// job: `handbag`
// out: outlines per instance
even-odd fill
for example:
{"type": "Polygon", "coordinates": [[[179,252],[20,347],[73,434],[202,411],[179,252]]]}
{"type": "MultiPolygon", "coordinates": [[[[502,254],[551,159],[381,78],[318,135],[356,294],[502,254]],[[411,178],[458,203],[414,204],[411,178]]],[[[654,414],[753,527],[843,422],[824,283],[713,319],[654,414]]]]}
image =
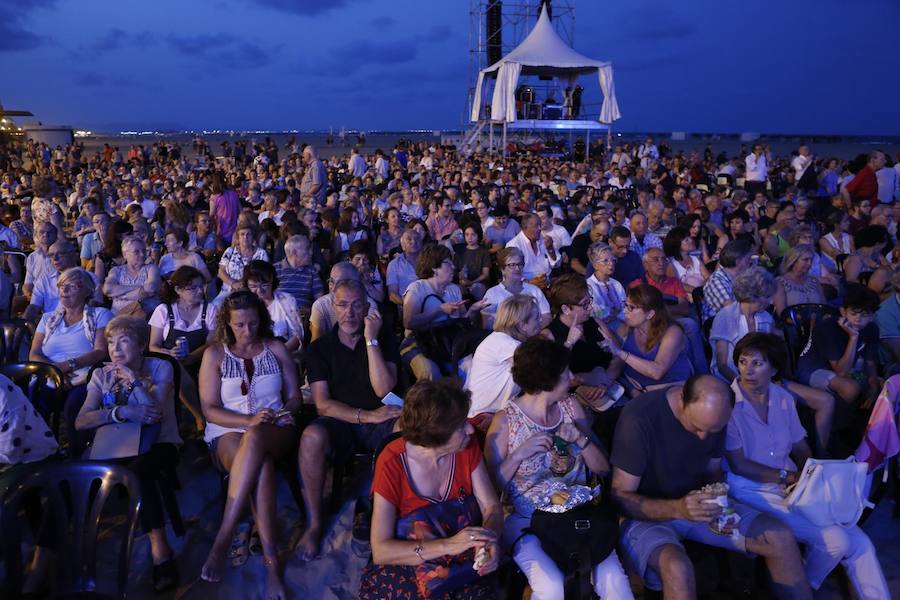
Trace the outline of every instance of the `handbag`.
{"type": "MultiPolygon", "coordinates": [[[[420,541],[449,538],[470,525],[481,525],[482,517],[476,497],[472,494],[463,494],[458,498],[430,504],[409,513],[398,519],[395,529],[396,538],[420,541]]],[[[472,583],[480,577],[473,567],[475,551],[470,549],[460,555],[439,557],[415,566],[415,578],[419,596],[423,598],[438,598],[451,591],[472,583]]]]}
{"type": "Polygon", "coordinates": [[[836,525],[847,528],[855,526],[868,503],[863,494],[867,471],[867,463],[858,462],[852,456],[844,460],[828,460],[808,459],[803,468],[799,479],[790,492],[786,500],[789,511],[801,515],[818,527],[836,525]]]}
{"type": "Polygon", "coordinates": [[[537,509],[532,514],[530,528],[525,532],[535,535],[540,542],[542,549],[556,564],[565,575],[565,598],[591,598],[593,591],[591,580],[592,567],[606,559],[615,548],[618,538],[618,520],[612,507],[608,502],[588,502],[565,512],[553,513],[537,509]]]}
{"type": "MultiPolygon", "coordinates": [[[[471,321],[467,318],[456,318],[441,321],[430,327],[414,331],[414,335],[417,347],[425,356],[439,365],[453,362],[454,341],[461,332],[472,330],[471,321]]],[[[420,312],[424,312],[425,305],[430,298],[437,298],[442,304],[444,300],[436,294],[428,294],[421,303],[420,312]]]]}

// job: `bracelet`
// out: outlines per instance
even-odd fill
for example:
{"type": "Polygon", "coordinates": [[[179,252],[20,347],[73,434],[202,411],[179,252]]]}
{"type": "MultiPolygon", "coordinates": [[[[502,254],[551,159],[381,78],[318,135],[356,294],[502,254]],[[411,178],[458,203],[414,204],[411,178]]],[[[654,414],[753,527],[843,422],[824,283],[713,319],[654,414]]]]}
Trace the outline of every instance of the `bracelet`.
{"type": "Polygon", "coordinates": [[[414,552],[420,560],[424,563],[425,561],[424,557],[422,555],[424,548],[421,542],[418,542],[414,549],[414,552]]]}
{"type": "Polygon", "coordinates": [[[584,441],[584,445],[578,444],[578,447],[582,450],[584,450],[590,443],[590,439],[587,434],[583,434],[582,439],[584,441]]]}
{"type": "Polygon", "coordinates": [[[125,422],[125,420],[121,418],[118,414],[118,412],[121,407],[122,406],[118,405],[111,409],[110,414],[111,419],[115,423],[120,424],[125,422]]]}
{"type": "Polygon", "coordinates": [[[357,424],[361,424],[361,408],[358,408],[357,415],[357,424]]]}

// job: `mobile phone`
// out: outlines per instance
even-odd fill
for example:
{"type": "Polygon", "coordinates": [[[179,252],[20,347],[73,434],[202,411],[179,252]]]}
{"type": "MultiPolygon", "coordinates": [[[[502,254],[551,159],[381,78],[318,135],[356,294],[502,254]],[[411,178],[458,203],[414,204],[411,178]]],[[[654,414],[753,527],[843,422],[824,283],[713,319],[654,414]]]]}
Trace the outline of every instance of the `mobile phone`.
{"type": "Polygon", "coordinates": [[[382,398],[382,403],[387,406],[394,406],[402,408],[404,403],[403,399],[394,393],[390,392],[382,398]]]}

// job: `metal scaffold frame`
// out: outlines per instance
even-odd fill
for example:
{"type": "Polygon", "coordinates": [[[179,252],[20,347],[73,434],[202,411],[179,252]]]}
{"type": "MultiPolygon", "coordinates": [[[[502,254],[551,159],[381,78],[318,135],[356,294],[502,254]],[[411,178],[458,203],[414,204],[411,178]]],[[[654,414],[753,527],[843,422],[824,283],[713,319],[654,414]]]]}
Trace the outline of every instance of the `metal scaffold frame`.
{"type": "MultiPolygon", "coordinates": [[[[471,112],[478,75],[481,69],[488,67],[488,45],[493,39],[487,35],[486,21],[488,10],[498,4],[502,6],[500,37],[501,43],[501,56],[504,56],[521,43],[535,25],[545,0],[470,0],[468,33],[469,41],[469,67],[467,100],[462,125],[462,131],[470,130],[473,125],[468,120],[468,116],[471,112]]],[[[553,0],[549,3],[552,10],[552,21],[555,29],[562,39],[574,48],[574,36],[575,14],[574,0],[553,0]]]]}

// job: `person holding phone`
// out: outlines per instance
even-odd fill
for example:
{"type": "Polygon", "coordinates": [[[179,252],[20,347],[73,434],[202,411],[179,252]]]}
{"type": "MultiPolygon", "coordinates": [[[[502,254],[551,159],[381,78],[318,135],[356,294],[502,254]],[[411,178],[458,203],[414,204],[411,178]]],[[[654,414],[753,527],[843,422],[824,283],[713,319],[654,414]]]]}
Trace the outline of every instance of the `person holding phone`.
{"type": "Polygon", "coordinates": [[[266,577],[267,598],[285,598],[285,593],[277,556],[276,479],[274,461],[296,445],[296,433],[292,414],[301,408],[300,386],[296,368],[284,344],[274,338],[269,313],[263,301],[251,292],[243,290],[229,294],[221,305],[216,321],[216,342],[204,351],[199,380],[201,403],[207,422],[205,437],[216,465],[229,473],[227,498],[221,525],[200,576],[207,581],[219,581],[233,534],[251,494],[255,495],[254,511],[262,546],[266,577]]]}

